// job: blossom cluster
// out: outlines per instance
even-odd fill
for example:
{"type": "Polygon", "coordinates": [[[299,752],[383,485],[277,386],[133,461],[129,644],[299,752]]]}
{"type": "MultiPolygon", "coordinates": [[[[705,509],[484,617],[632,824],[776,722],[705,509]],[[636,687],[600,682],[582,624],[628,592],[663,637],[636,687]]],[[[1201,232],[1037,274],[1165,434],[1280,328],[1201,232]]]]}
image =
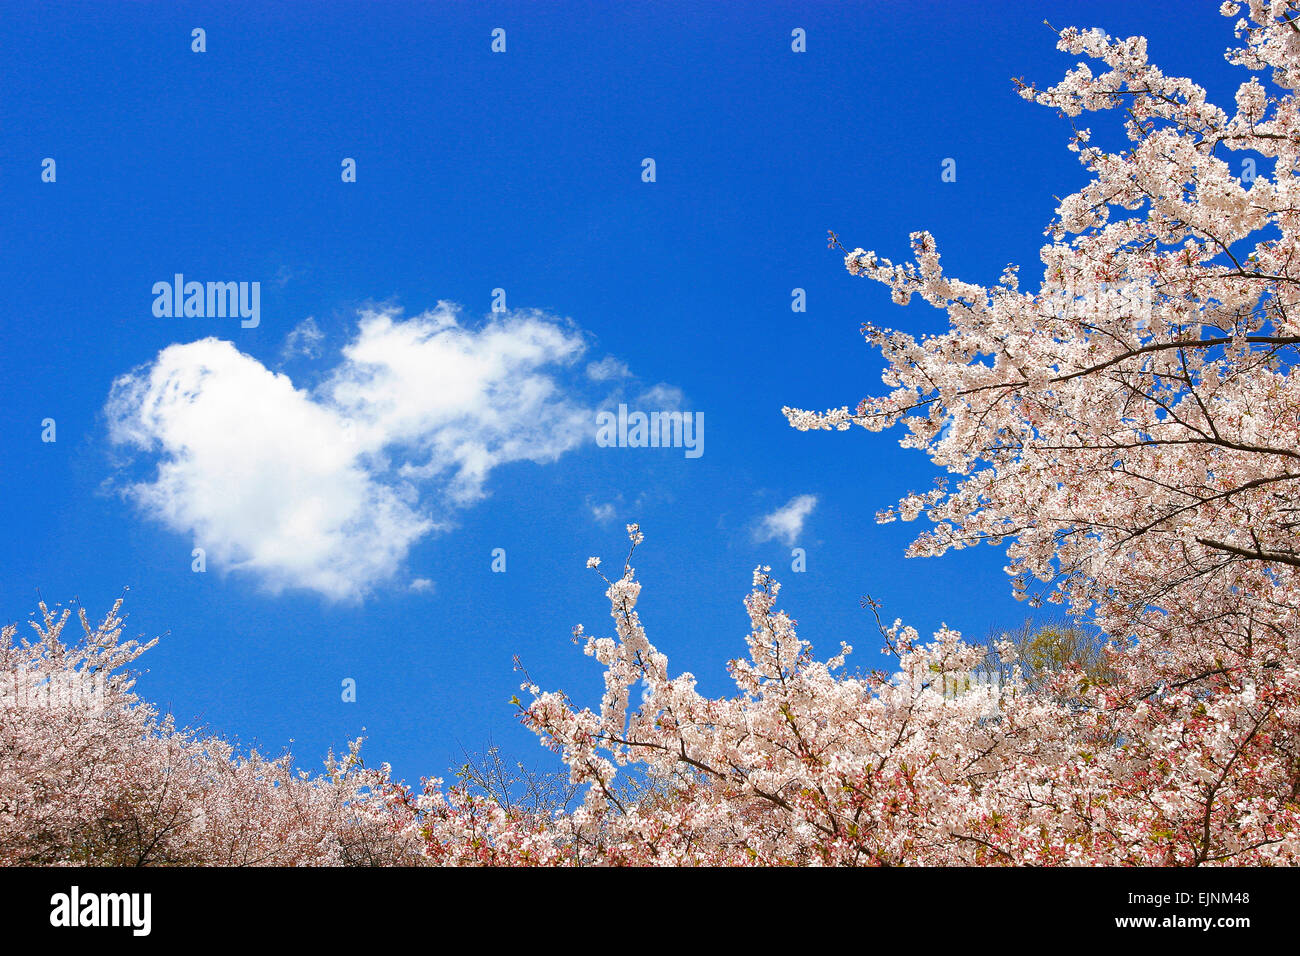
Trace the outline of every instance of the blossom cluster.
{"type": "Polygon", "coordinates": [[[294,769],[289,755],[270,760],[256,752],[240,753],[226,740],[179,728],[134,694],[129,666],[157,642],[122,641],[121,599],[96,626],[79,610],[80,638],[65,640],[70,611],[55,612],[42,603],[33,638],[19,639],[15,624],[0,632],[0,674],[17,685],[38,686],[63,680],[95,685],[100,692],[89,707],[80,699],[46,699],[39,708],[12,701],[0,702],[0,865],[350,865],[413,862],[422,858],[406,804],[410,794],[390,780],[388,768],[365,768],[355,740],[344,757],[328,757],[324,774],[312,777],[294,769]]]}

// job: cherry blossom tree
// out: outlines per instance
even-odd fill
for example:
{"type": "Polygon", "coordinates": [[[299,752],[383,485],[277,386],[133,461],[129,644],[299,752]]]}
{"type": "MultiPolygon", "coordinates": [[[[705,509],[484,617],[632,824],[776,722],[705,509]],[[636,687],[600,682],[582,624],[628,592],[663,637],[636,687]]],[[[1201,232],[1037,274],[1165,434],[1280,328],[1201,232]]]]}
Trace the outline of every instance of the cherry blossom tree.
{"type": "MultiPolygon", "coordinates": [[[[505,821],[506,844],[523,847],[490,860],[606,864],[1161,864],[1295,862],[1300,847],[1296,731],[1300,711],[1300,668],[1288,660],[1265,686],[1252,684],[1245,668],[1227,668],[1213,680],[1170,682],[1165,661],[1134,644],[1107,648],[1109,679],[1099,683],[1079,660],[1029,686],[1016,666],[999,686],[970,682],[970,675],[988,664],[986,651],[946,627],[927,642],[898,621],[879,625],[887,650],[898,658],[895,673],[846,671],[850,646],[821,662],[776,603],[779,586],[760,568],[746,604],[752,626],[747,657],[730,663],[736,694],[719,700],[698,694],[692,674],[670,675],[666,658],[649,641],[635,608],[640,590],[628,557],[620,578],[606,582],[616,636],[585,638],[585,650],[605,667],[605,692],[598,710],[576,708],[563,694],[535,692],[523,719],[562,755],[574,781],[589,785],[582,807],[549,827],[554,842],[539,851],[538,820],[521,836],[519,820],[505,821]],[[619,799],[615,777],[629,765],[669,782],[662,799],[628,804],[619,799]],[[639,706],[630,705],[633,688],[642,689],[639,706]]],[[[429,831],[437,853],[451,854],[443,833],[429,831]]],[[[1017,649],[1010,639],[996,648],[1009,661],[1017,649]]],[[[642,535],[630,526],[634,548],[642,535]]]]}
{"type": "Polygon", "coordinates": [[[1058,48],[1102,63],[1101,73],[1083,63],[1045,91],[1021,82],[1021,95],[1076,119],[1086,112],[1117,111],[1129,147],[1107,152],[1078,124],[1071,141],[1090,179],[1061,202],[1041,254],[1045,272],[1039,289],[1023,292],[1014,266],[991,288],[945,276],[933,237],[913,234],[914,263],[897,265],[865,249],[845,250],[847,270],[887,284],[900,305],[916,294],[948,315],[948,332],[922,337],[867,325],[865,337],[885,355],[888,394],[822,413],[785,409],[797,429],[905,428],[904,446],[923,450],[952,477],[882,513],[881,520],[929,518],[909,553],[928,556],[984,542],[1006,543],[1015,591],[1095,618],[1108,639],[1102,682],[1069,663],[1031,688],[1016,680],[990,694],[947,692],[983,663],[982,653],[946,629],[925,645],[899,623],[882,629],[902,678],[840,675],[847,649],[821,664],[775,606],[776,584],[761,570],[747,604],[753,625],[749,660],[732,663],[739,695],[725,700],[702,699],[690,674],[672,678],[634,613],[638,589],[629,566],[608,588],[618,636],[586,643],[607,672],[600,711],[573,708],[563,695],[540,693],[525,713],[590,791],[570,823],[598,835],[576,849],[616,862],[1141,863],[1294,862],[1300,790],[1295,522],[1300,392],[1292,372],[1297,327],[1295,186],[1299,149],[1300,24],[1292,4],[1255,2],[1235,27],[1242,44],[1228,58],[1254,74],[1237,90],[1234,110],[1219,109],[1192,80],[1167,76],[1147,61],[1146,40],[1061,30],[1058,48]],[[618,768],[632,761],[678,783],[666,807],[621,806],[612,788],[618,768]],[[632,686],[649,687],[640,708],[628,709],[632,686]]]}
{"type": "Polygon", "coordinates": [[[40,606],[40,619],[31,622],[36,637],[19,640],[13,624],[0,633],[0,864],[57,864],[332,865],[412,862],[419,857],[408,793],[389,779],[387,768],[365,768],[355,741],[344,758],[329,757],[324,774],[313,777],[294,771],[289,755],[272,761],[255,752],[240,755],[224,740],[181,729],[134,694],[130,665],[157,642],[122,641],[121,599],[97,626],[79,610],[80,638],[70,642],[63,637],[71,613],[40,606]]]}
{"type": "Polygon", "coordinates": [[[934,237],[921,231],[911,237],[916,262],[898,265],[859,247],[845,256],[849,272],[886,283],[900,305],[916,294],[948,314],[949,331],[925,338],[868,325],[863,332],[885,357],[888,394],[822,413],[785,409],[797,429],[906,428],[903,445],[924,450],[955,479],[907,497],[882,519],[928,517],[934,524],[912,544],[911,554],[932,555],[984,542],[1005,542],[1017,592],[1068,604],[1079,615],[1093,608],[1106,631],[1162,644],[1192,669],[1213,670],[1217,654],[1245,654],[1261,665],[1293,653],[1300,553],[1295,546],[1300,388],[1291,369],[1298,345],[1295,176],[1300,155],[1300,118],[1293,92],[1300,55],[1300,32],[1291,3],[1254,3],[1235,29],[1246,43],[1228,58],[1256,73],[1237,89],[1235,110],[1220,109],[1189,79],[1169,77],[1147,61],[1147,40],[1066,29],[1057,47],[1101,61],[1106,70],[1097,74],[1084,62],[1046,91],[1021,83],[1021,95],[1074,119],[1088,112],[1115,111],[1130,147],[1113,153],[1093,144],[1090,129],[1076,127],[1070,144],[1091,178],[1061,202],[1041,252],[1044,279],[1036,290],[1022,292],[1014,266],[991,288],[945,276],[934,237]]]}

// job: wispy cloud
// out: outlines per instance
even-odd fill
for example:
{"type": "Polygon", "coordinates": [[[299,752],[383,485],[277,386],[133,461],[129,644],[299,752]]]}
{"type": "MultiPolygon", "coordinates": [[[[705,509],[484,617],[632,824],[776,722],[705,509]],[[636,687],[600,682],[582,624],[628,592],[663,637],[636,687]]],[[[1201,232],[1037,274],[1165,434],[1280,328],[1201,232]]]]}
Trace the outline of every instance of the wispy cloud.
{"type": "Polygon", "coordinates": [[[684,409],[687,403],[686,397],[680,388],[666,383],[658,383],[641,392],[635,399],[633,404],[636,408],[648,410],[652,409],[668,411],[684,409]]]}
{"type": "Polygon", "coordinates": [[[586,374],[594,381],[604,381],[624,379],[630,377],[631,373],[627,365],[613,356],[609,356],[597,362],[590,362],[586,368],[586,374]]]}
{"type": "Polygon", "coordinates": [[[310,358],[316,358],[321,354],[320,345],[324,338],[324,334],[315,321],[313,317],[309,316],[292,329],[286,337],[282,350],[282,358],[286,361],[299,356],[310,358]]]}
{"type": "Polygon", "coordinates": [[[793,546],[803,532],[804,524],[818,503],[818,496],[810,494],[797,495],[780,508],[762,517],[754,536],[757,541],[780,540],[787,546],[793,546]]]}
{"type": "Polygon", "coordinates": [[[362,312],[357,333],[320,386],[309,392],[215,337],[168,347],[153,362],[116,380],[106,408],[112,441],[146,454],[157,469],[148,479],[125,483],[122,491],[148,515],[178,532],[191,534],[214,566],[256,576],[265,589],[307,588],[337,600],[357,600],[399,572],[412,545],[431,532],[449,527],[455,511],[482,498],[492,469],[513,461],[551,462],[592,437],[593,407],[576,388],[585,339],[572,324],[541,312],[517,311],[492,318],[477,330],[461,325],[456,306],[440,302],[437,308],[407,319],[389,308],[362,312]]]}

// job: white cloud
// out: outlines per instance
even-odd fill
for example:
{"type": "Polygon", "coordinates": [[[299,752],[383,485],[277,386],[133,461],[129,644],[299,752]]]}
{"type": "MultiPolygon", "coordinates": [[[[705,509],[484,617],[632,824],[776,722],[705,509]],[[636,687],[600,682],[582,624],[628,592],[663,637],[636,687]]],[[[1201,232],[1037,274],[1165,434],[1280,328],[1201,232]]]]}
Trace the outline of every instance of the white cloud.
{"type": "Polygon", "coordinates": [[[316,358],[321,354],[320,345],[324,338],[324,334],[315,321],[313,317],[309,316],[296,326],[286,337],[282,351],[282,356],[286,361],[299,355],[310,358],[316,358]]]}
{"type": "Polygon", "coordinates": [[[659,383],[645,390],[635,399],[634,407],[643,410],[654,410],[667,411],[684,410],[686,403],[686,398],[681,389],[666,383],[659,383]]]}
{"type": "Polygon", "coordinates": [[[805,522],[818,503],[818,496],[809,494],[797,495],[779,509],[763,517],[755,534],[756,541],[781,540],[787,547],[792,546],[802,533],[805,522]]]}
{"type": "Polygon", "coordinates": [[[460,326],[455,307],[441,301],[435,310],[403,322],[391,312],[363,312],[358,337],[344,349],[344,361],[322,388],[327,402],[355,424],[361,445],[379,455],[390,449],[402,455],[391,463],[403,479],[420,482],[445,477],[449,496],[462,506],[483,497],[482,484],[493,467],[512,461],[550,462],[593,436],[593,409],[579,401],[543,368],[571,366],[586,348],[579,332],[539,312],[517,311],[495,319],[478,332],[460,326]]]}
{"type": "Polygon", "coordinates": [[[418,593],[431,593],[435,588],[435,583],[429,578],[420,577],[412,580],[409,586],[410,591],[418,593]]]}
{"type": "Polygon", "coordinates": [[[589,363],[586,369],[586,374],[594,381],[604,381],[627,378],[632,375],[627,365],[613,356],[609,356],[598,362],[589,363]]]}
{"type": "Polygon", "coordinates": [[[214,566],[255,575],[268,591],[307,587],[335,600],[356,600],[397,573],[413,543],[434,530],[447,528],[454,510],[481,499],[492,468],[514,461],[550,462],[592,437],[593,408],[559,380],[585,351],[580,331],[541,312],[519,311],[493,318],[477,331],[460,325],[455,306],[440,302],[436,309],[405,320],[392,309],[363,312],[357,335],[319,388],[309,393],[224,341],[213,338],[167,347],[152,364],[116,380],[106,408],[112,441],[158,455],[156,474],[123,489],[146,513],[177,532],[191,534],[214,566]]]}
{"type": "Polygon", "coordinates": [[[596,522],[603,524],[607,523],[615,517],[616,511],[614,503],[603,503],[595,504],[589,503],[589,507],[593,518],[596,522]]]}

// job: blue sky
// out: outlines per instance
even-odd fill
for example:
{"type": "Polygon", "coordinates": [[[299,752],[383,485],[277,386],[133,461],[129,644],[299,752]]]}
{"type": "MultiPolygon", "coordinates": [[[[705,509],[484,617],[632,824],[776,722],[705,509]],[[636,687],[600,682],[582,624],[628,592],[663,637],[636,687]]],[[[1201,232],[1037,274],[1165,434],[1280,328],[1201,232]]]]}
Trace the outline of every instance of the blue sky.
{"type": "Polygon", "coordinates": [[[1232,28],[1211,3],[655,4],[6,4],[0,35],[6,91],[0,125],[0,282],[6,309],[0,354],[1,504],[8,545],[0,554],[0,617],[25,621],[40,595],[102,613],[126,586],[129,634],[165,637],[144,659],[139,691],[178,717],[276,753],[290,743],[303,767],[365,730],[367,755],[410,779],[442,772],[489,739],[532,763],[549,760],[513,717],[517,654],[539,684],[596,704],[601,672],[570,640],[573,625],[608,634],[602,582],[583,565],[590,554],[620,565],[630,520],[647,534],[636,561],[649,637],[708,691],[726,692],[725,661],[744,651],[744,598],[755,564],[772,564],[803,635],[828,654],[847,639],[871,667],[879,641],[858,601],[867,592],[924,634],[944,621],[975,637],[1022,620],[995,548],[906,561],[902,551],[921,524],[876,525],[875,512],[937,477],[924,456],[897,448],[897,434],[794,432],[780,407],[827,408],[879,391],[880,363],[857,333],[864,320],[922,332],[942,318],[925,304],[896,308],[883,288],[847,275],[825,232],[899,261],[913,229],[933,231],[950,274],[991,283],[1009,261],[1036,282],[1038,248],[1056,200],[1083,182],[1064,120],[1013,95],[1011,76],[1052,84],[1073,64],[1041,21],[1149,36],[1151,59],[1229,103],[1240,73],[1222,61],[1232,28]],[[594,413],[622,402],[647,411],[674,408],[704,415],[704,450],[596,447],[594,413]],[[260,319],[154,316],[152,287],[179,272],[191,280],[260,282],[260,319]],[[762,540],[763,518],[804,495],[817,500],[790,532],[762,540]],[[318,451],[340,421],[356,427],[359,453],[318,451]],[[791,572],[791,545],[806,549],[807,571],[791,572]],[[790,51],[793,28],[807,31],[807,53],[790,51]],[[356,159],[357,182],[341,181],[342,158],[356,159]],[[792,289],[806,289],[807,312],[791,312],[792,289]],[[191,52],[192,28],[206,30],[206,53],[191,52]],[[342,679],[356,679],[357,702],[341,701],[342,679]],[[508,313],[492,314],[493,289],[504,289],[508,313]],[[56,159],[56,182],[41,182],[43,158],[56,159]],[[506,29],[506,53],[490,51],[495,27],[506,29]],[[191,570],[196,546],[208,551],[206,573],[191,570]],[[940,180],[944,159],[956,159],[957,181],[940,180]],[[42,442],[42,420],[55,419],[57,441],[42,442]],[[656,160],[656,182],[641,181],[644,158],[656,160]],[[505,549],[506,572],[491,571],[495,548],[505,549]]]}

